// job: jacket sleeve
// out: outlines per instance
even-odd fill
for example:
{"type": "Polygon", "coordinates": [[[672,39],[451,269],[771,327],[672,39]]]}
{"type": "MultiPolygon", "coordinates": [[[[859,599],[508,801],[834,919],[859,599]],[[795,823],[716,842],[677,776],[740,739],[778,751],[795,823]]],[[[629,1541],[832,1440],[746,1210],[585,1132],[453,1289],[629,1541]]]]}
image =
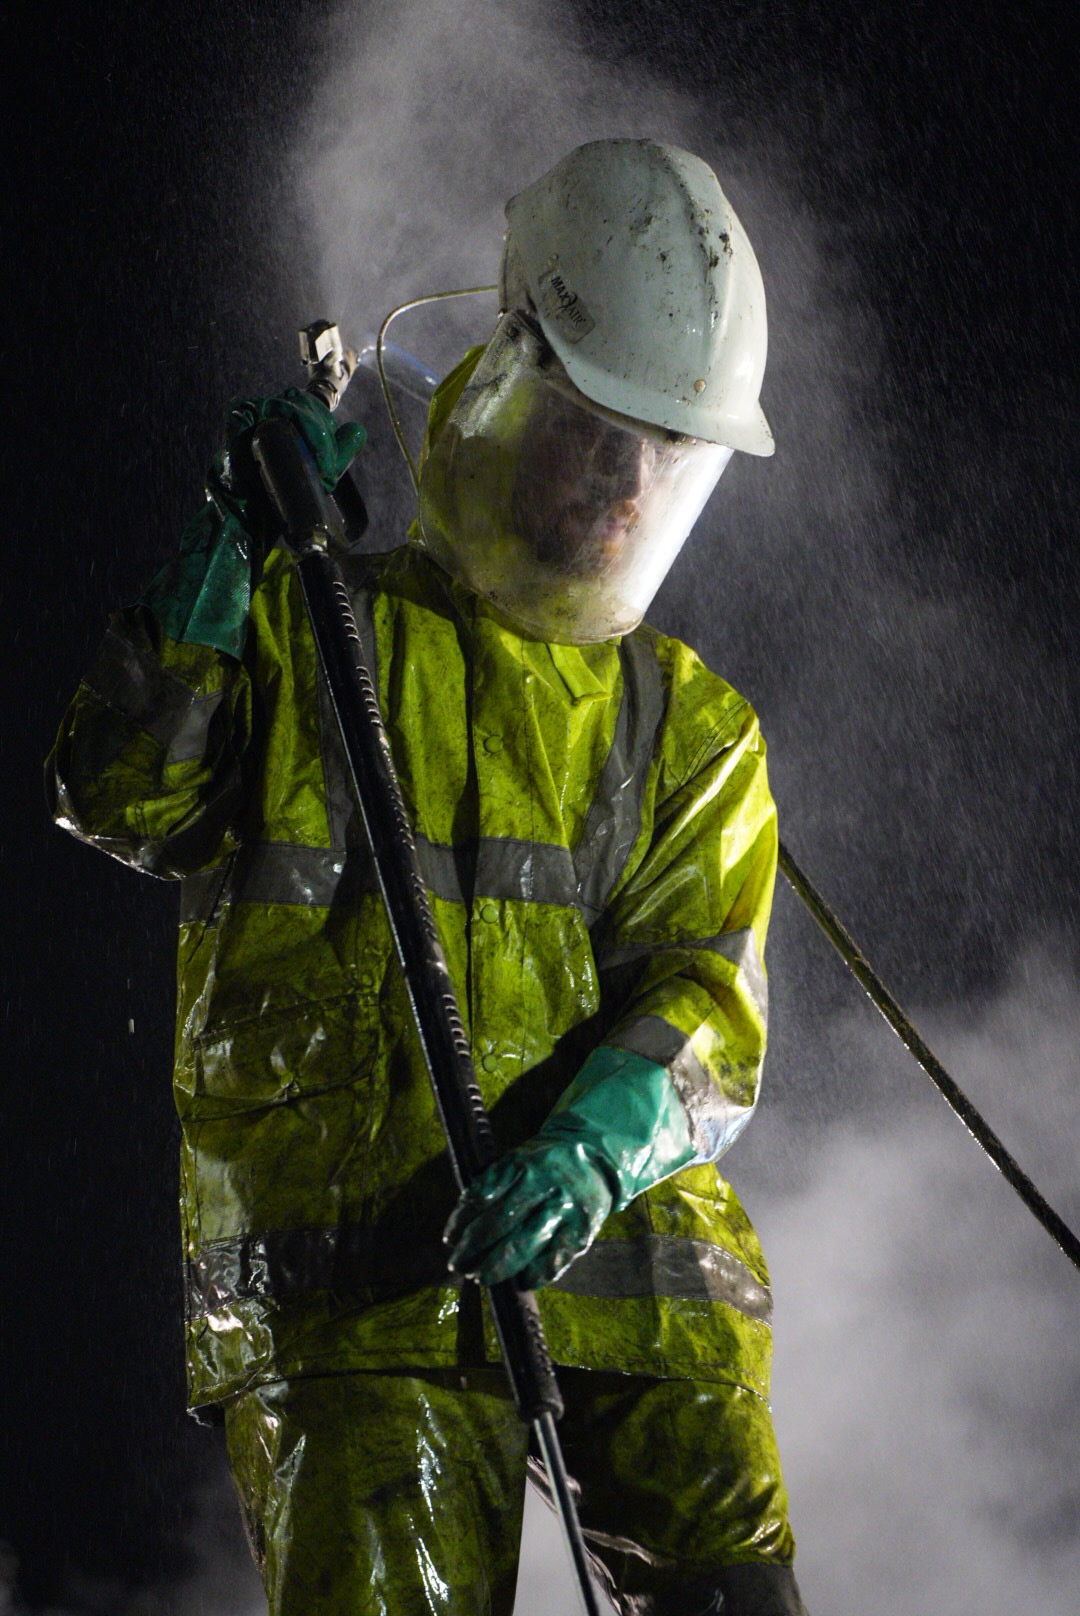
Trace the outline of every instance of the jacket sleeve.
{"type": "Polygon", "coordinates": [[[725,686],[720,719],[686,766],[671,767],[680,749],[662,741],[644,850],[610,904],[599,961],[601,971],[625,966],[634,984],[604,1044],[638,1053],[667,1069],[687,1111],[698,1162],[716,1161],[746,1125],[756,1104],[766,1040],[767,1004],[764,946],[775,878],[777,851],[776,811],[767,783],[764,741],[751,708],[725,686]]]}
{"type": "Polygon", "coordinates": [[[134,867],[161,877],[181,877],[216,862],[236,845],[233,828],[243,795],[242,763],[250,730],[250,682],[241,662],[213,647],[178,642],[165,634],[151,609],[141,604],[115,615],[95,660],[66,715],[46,767],[46,789],[57,824],[134,867]]]}

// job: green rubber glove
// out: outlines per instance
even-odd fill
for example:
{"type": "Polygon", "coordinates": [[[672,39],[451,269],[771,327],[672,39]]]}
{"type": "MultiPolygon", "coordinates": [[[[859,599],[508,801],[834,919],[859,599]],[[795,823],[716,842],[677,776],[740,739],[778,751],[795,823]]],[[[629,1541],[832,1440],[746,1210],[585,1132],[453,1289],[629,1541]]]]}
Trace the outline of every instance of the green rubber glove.
{"type": "Polygon", "coordinates": [[[226,447],[214,458],[206,478],[207,504],[183,533],[179,555],[159,573],[141,600],[152,609],[164,632],[176,641],[213,647],[238,658],[242,653],[252,589],[257,582],[265,552],[276,536],[277,522],[254,460],[251,445],[255,425],[271,416],[283,416],[293,422],[311,449],[324,485],[331,492],[365,441],[365,428],[353,422],[336,426],[333,415],[320,399],[295,388],[275,398],[233,401],[226,414],[226,447]]]}
{"type": "Polygon", "coordinates": [[[637,1194],[697,1159],[685,1110],[666,1069],[637,1054],[602,1045],[594,1051],[537,1135],[486,1169],[462,1195],[444,1234],[451,1269],[489,1285],[515,1276],[521,1289],[535,1289],[556,1279],[591,1244],[610,1211],[623,1209],[637,1194]]]}

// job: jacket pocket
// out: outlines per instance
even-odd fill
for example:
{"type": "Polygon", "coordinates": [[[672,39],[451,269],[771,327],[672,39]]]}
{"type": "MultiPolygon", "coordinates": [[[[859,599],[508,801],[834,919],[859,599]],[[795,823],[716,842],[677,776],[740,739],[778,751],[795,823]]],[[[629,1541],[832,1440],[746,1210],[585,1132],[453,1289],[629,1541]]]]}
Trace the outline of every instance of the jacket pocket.
{"type": "Polygon", "coordinates": [[[325,1001],[308,1002],[256,1017],[212,1024],[194,1041],[189,1111],[207,1117],[277,1104],[368,1080],[379,1046],[377,1000],[354,992],[325,1001]]]}

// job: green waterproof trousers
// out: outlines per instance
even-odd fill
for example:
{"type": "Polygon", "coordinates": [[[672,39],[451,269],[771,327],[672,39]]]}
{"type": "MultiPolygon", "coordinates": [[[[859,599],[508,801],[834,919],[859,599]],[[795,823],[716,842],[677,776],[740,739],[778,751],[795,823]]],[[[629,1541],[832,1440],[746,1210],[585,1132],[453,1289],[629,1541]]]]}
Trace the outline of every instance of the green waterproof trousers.
{"type": "MultiPolygon", "coordinates": [[[[514,1412],[500,1368],[478,1370],[320,1376],[268,1384],[235,1397],[225,1408],[229,1458],[256,1560],[263,1576],[271,1616],[509,1616],[513,1612],[529,1438],[514,1412]]],[[[759,1396],[733,1384],[660,1379],[564,1369],[559,1377],[568,1410],[559,1430],[596,1573],[622,1616],[806,1616],[791,1568],[794,1546],[770,1413],[759,1396]]]]}

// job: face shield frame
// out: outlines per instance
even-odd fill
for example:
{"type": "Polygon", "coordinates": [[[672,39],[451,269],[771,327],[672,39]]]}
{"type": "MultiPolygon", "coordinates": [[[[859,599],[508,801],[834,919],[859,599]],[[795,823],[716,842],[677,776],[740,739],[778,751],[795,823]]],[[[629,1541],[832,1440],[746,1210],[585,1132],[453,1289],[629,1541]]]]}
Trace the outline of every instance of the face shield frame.
{"type": "Polygon", "coordinates": [[[505,312],[421,467],[419,491],[419,540],[436,561],[530,636],[580,645],[616,638],[638,626],[732,454],[731,449],[625,417],[593,402],[576,388],[535,321],[519,309],[505,312]]]}

